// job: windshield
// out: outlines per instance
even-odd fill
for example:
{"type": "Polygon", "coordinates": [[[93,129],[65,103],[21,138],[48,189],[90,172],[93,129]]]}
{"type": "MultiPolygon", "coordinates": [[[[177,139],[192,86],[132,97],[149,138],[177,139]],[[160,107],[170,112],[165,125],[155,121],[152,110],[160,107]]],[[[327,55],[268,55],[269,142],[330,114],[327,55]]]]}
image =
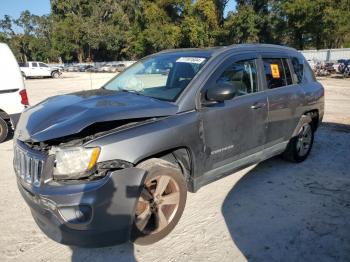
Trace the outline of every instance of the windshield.
{"type": "Polygon", "coordinates": [[[106,84],[103,88],[110,90],[132,92],[162,100],[171,101],[175,101],[177,98],[205,63],[207,59],[206,57],[183,56],[180,52],[179,54],[162,54],[142,60],[126,70],[106,84]]]}

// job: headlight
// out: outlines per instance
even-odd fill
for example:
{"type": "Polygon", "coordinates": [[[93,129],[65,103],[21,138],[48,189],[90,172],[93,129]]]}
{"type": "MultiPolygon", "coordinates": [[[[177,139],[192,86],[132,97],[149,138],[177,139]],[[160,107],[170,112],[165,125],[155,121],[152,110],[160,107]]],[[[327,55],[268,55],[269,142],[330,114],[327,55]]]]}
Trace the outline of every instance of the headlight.
{"type": "Polygon", "coordinates": [[[93,169],[98,159],[100,152],[100,148],[88,148],[80,147],[64,148],[54,147],[51,151],[55,156],[55,164],[53,174],[56,178],[67,179],[80,178],[89,175],[89,171],[93,169]]]}

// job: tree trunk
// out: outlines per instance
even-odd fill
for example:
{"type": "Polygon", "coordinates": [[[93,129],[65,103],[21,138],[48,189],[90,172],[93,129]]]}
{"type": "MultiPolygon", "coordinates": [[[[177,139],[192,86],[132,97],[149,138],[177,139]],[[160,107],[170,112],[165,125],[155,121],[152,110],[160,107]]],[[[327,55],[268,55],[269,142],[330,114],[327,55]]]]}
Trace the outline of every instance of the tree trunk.
{"type": "Polygon", "coordinates": [[[83,57],[84,53],[83,55],[83,49],[79,49],[78,52],[78,59],[79,63],[82,63],[83,61],[83,57]]]}

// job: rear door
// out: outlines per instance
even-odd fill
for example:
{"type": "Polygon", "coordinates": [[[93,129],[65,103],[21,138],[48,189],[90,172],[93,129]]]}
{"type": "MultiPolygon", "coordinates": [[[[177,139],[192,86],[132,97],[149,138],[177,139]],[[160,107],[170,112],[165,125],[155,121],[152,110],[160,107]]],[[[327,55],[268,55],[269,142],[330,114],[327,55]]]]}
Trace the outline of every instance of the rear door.
{"type": "Polygon", "coordinates": [[[260,76],[256,53],[242,55],[235,55],[226,59],[211,77],[206,84],[204,89],[213,88],[220,82],[230,82],[239,87],[237,95],[231,100],[219,103],[205,105],[206,101],[203,101],[204,104],[200,113],[203,120],[203,132],[207,155],[207,159],[205,163],[205,170],[209,173],[221,174],[230,170],[233,161],[240,159],[262,149],[265,141],[265,133],[267,121],[267,96],[261,91],[260,76]]]}
{"type": "Polygon", "coordinates": [[[31,63],[30,70],[30,76],[36,77],[41,76],[40,71],[40,70],[39,66],[37,62],[31,62],[30,65],[31,63]]]}
{"type": "Polygon", "coordinates": [[[297,84],[295,77],[292,77],[292,71],[290,59],[286,53],[286,55],[278,53],[262,53],[261,63],[264,70],[264,75],[265,79],[264,83],[265,93],[267,94],[268,102],[268,126],[266,136],[266,148],[288,140],[289,140],[292,133],[298,122],[300,117],[300,112],[297,110],[301,107],[300,103],[304,95],[304,91],[301,86],[297,84]]]}

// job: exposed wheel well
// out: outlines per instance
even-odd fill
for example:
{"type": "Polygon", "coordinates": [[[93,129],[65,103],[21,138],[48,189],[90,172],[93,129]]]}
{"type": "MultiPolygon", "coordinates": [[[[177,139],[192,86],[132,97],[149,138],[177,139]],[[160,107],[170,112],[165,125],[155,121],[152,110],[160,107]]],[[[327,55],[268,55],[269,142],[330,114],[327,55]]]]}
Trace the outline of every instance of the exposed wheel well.
{"type": "Polygon", "coordinates": [[[319,113],[317,109],[313,110],[303,113],[305,114],[303,115],[307,115],[311,117],[312,121],[312,125],[313,131],[316,131],[319,125],[319,113]]]}
{"type": "Polygon", "coordinates": [[[159,158],[167,161],[178,167],[181,171],[184,177],[187,184],[187,187],[190,192],[193,192],[193,186],[191,182],[192,181],[191,177],[192,173],[192,162],[190,152],[187,148],[181,147],[180,148],[176,148],[157,153],[157,154],[148,157],[144,159],[143,159],[136,164],[138,164],[147,160],[147,159],[154,158],[159,158]]]}

